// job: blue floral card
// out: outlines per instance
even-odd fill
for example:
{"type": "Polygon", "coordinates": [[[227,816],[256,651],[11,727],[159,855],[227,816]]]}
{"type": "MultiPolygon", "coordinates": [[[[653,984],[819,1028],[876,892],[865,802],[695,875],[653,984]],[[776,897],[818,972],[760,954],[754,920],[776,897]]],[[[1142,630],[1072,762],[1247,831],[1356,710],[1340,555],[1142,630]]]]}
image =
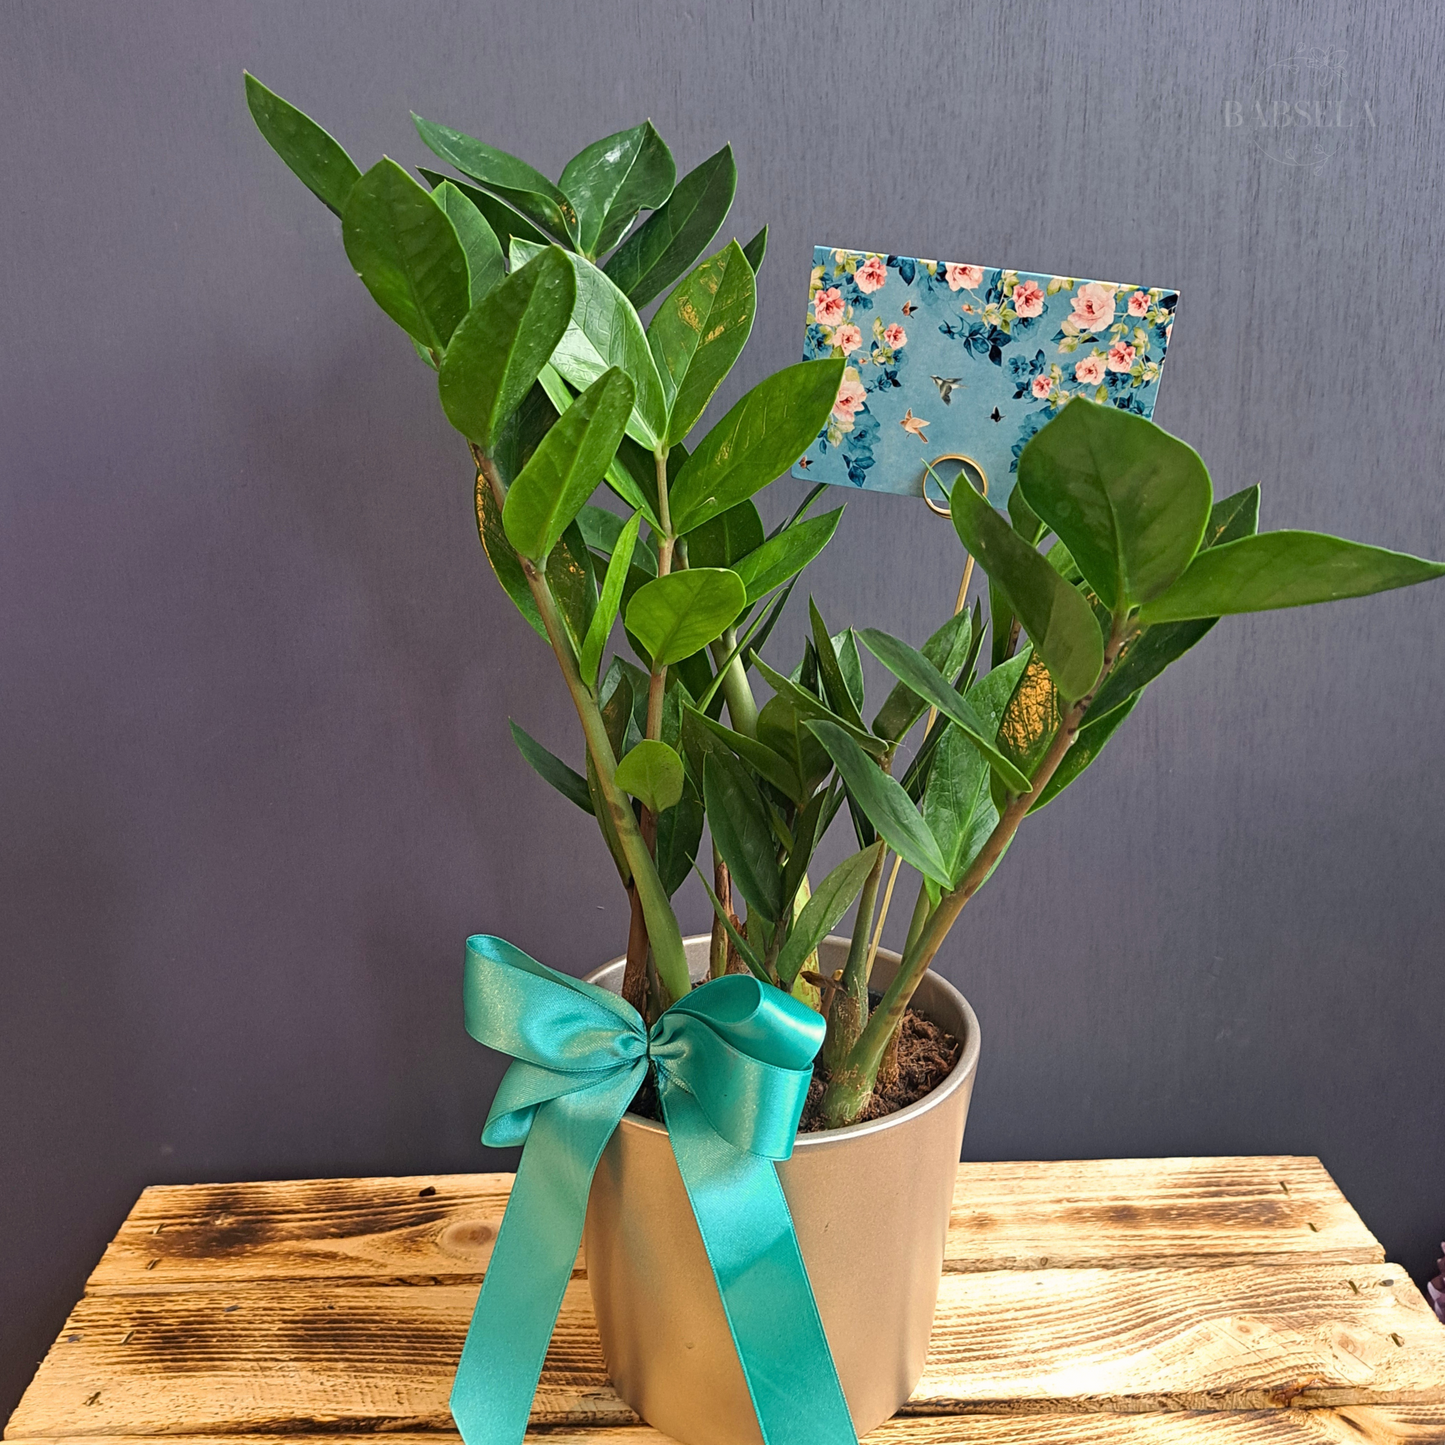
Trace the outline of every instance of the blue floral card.
{"type": "Polygon", "coordinates": [[[804,359],[844,356],[848,364],[828,424],[793,470],[794,477],[903,495],[923,495],[925,464],[944,454],[963,453],[982,466],[994,505],[1004,505],[1023,445],[1066,404],[1079,395],[1151,417],[1179,293],[1168,288],[1090,281],[1012,270],[817,247],[810,283],[804,359]]]}

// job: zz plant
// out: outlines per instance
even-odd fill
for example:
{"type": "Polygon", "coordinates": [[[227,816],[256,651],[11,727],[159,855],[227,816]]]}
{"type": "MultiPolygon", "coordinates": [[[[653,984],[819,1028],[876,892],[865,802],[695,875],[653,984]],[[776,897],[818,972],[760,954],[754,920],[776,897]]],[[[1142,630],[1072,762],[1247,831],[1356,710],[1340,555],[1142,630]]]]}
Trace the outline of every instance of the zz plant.
{"type": "Polygon", "coordinates": [[[989,606],[947,618],[920,647],[870,628],[832,633],[814,604],[800,662],[785,675],[760,657],[797,578],[834,535],[842,509],[810,517],[816,487],[787,522],[767,534],[752,498],[790,468],[825,424],[842,380],[840,359],[791,365],[760,382],[697,439],[693,433],[750,334],[767,231],[703,257],[729,213],[737,172],[728,146],[677,181],[672,154],[649,122],[592,143],[552,182],[521,160],[450,128],[414,116],[420,139],[456,176],[420,167],[420,180],[386,157],[363,174],[331,135],[248,74],[246,96],[258,128],[290,168],[337,215],[350,264],[436,376],[441,406],[471,450],[480,541],[502,588],[555,654],[583,730],[586,770],[577,772],[512,723],[518,749],[539,774],[596,821],[632,905],[624,995],[651,1019],[692,987],[672,895],[696,867],[715,911],[709,973],[745,968],[824,1011],[825,1123],[855,1121],[888,1068],[909,1000],[965,904],[992,874],[1021,823],[1081,775],[1161,671],[1205,635],[1221,616],[1363,595],[1440,576],[1445,565],[1310,532],[1258,532],[1258,487],[1215,501],[1208,473],[1192,449],[1142,418],[1084,400],[1071,403],[1025,447],[1005,518],[966,483],[953,486],[951,512],[962,546],[987,573],[989,606]],[[904,862],[921,876],[901,965],[874,1007],[868,985],[881,925],[879,895],[892,856],[883,912],[904,862]],[[808,876],[820,839],[846,803],[860,846],[813,887],[808,876]],[[832,978],[818,973],[816,947],[858,900],[847,964],[832,978]],[[860,643],[896,680],[867,724],[860,643]],[[619,620],[638,663],[606,654],[619,620]],[[628,515],[591,503],[604,481],[628,515]],[[705,821],[711,837],[711,868],[696,866],[705,821]],[[752,672],[773,692],[759,709],[752,672]]]}

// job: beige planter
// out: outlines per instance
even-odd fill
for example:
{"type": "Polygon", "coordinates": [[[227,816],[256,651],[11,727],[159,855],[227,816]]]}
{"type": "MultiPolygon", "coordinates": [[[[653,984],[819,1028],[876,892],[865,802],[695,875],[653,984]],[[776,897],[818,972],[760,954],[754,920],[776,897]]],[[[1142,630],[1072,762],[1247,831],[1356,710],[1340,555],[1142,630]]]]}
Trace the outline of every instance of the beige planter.
{"type": "MultiPolygon", "coordinates": [[[[961,1059],[946,1081],[923,1100],[882,1120],[799,1136],[791,1159],[777,1166],[817,1303],[858,1436],[895,1414],[922,1375],[938,1290],[957,1164],[979,1051],[979,1023],[965,999],[945,979],[929,973],[914,995],[917,1009],[964,1042],[961,1059]]],[[[664,1128],[628,1113],[602,1156],[591,1190],[584,1235],[587,1274],[604,1355],[619,1396],[650,1424],[686,1445],[762,1445],[760,1434],[714,1282],[664,1128]]],[[[819,950],[825,973],[843,966],[848,940],[830,937],[819,950]]],[[[708,938],[698,935],[685,941],[694,979],[706,974],[708,938]]],[[[605,987],[620,989],[624,960],[616,960],[588,976],[605,987]]],[[[898,955],[880,950],[874,983],[892,978],[898,955]]]]}

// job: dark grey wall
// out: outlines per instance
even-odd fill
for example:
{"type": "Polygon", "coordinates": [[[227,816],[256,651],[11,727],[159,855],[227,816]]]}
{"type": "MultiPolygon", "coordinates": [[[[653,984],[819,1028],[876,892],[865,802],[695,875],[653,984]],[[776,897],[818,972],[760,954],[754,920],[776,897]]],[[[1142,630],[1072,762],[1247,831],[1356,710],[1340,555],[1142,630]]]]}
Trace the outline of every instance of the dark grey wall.
{"type": "MultiPolygon", "coordinates": [[[[422,158],[406,112],[424,109],[556,171],[578,145],[651,114],[686,167],[731,138],[742,172],[734,229],[774,228],[745,382],[793,359],[814,241],[1168,283],[1184,293],[1158,420],[1199,447],[1222,491],[1263,480],[1267,525],[1306,525],[1442,556],[1441,29],[1427,4],[1157,5],[502,3],[9,3],[0,10],[0,479],[0,918],[0,1418],[7,1412],[135,1194],[146,1182],[496,1168],[476,1137],[501,1066],[463,1036],[457,987],[463,936],[485,928],[575,972],[622,949],[626,915],[600,842],[511,750],[509,713],[574,758],[579,750],[555,668],[488,576],[471,527],[466,459],[409,347],[348,272],[334,221],[271,156],[244,112],[242,66],[320,117],[362,161],[422,158]],[[1288,165],[1250,114],[1266,66],[1304,47],[1341,50],[1356,126],[1329,133],[1321,165],[1288,165]]],[[[1318,1152],[1393,1255],[1420,1272],[1445,1222],[1441,977],[1445,588],[1225,624],[1154,689],[1089,778],[1030,826],[950,943],[943,968],[977,1004],[986,1035],[966,1151],[976,1157],[1318,1152]]],[[[910,504],[858,497],[812,583],[829,617],[918,634],[952,599],[959,553],[948,528],[910,504]]]]}

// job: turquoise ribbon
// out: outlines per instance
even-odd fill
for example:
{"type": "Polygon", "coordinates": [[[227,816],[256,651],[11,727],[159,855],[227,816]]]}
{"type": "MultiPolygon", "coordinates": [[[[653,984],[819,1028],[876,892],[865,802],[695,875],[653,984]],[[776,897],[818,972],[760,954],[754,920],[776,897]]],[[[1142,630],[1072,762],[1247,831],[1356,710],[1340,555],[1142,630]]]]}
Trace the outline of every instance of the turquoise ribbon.
{"type": "Polygon", "coordinates": [[[815,1011],[749,975],[729,975],[698,987],[664,1013],[649,1030],[632,1006],[609,991],[553,971],[498,937],[476,936],[468,940],[464,988],[466,1030],[479,1041],[513,1057],[487,1119],[482,1141],[494,1147],[525,1146],[456,1373],[449,1406],[466,1445],[515,1445],[522,1440],[548,1345],[579,1247],[590,1185],[599,1157],[651,1065],[654,1070],[665,1123],[715,1280],[766,1445],[856,1445],[856,1439],[773,1161],[789,1158],[825,1023],[815,1011]]]}

